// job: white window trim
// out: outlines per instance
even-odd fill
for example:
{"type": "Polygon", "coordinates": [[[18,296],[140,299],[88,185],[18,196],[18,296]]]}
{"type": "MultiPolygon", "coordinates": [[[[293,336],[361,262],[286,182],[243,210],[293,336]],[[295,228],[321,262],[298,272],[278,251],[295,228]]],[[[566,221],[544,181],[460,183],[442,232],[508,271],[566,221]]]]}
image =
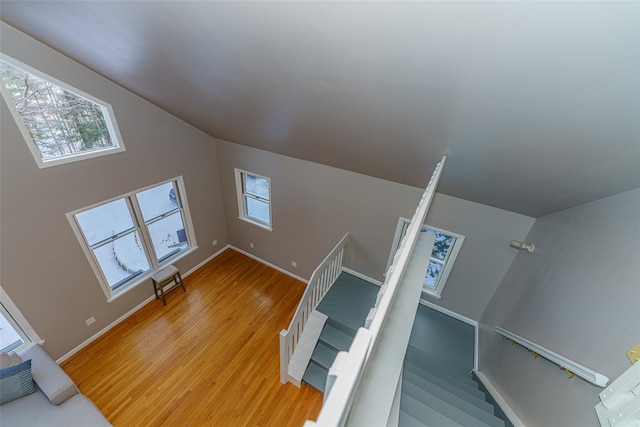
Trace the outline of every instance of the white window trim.
{"type": "Polygon", "coordinates": [[[251,172],[236,168],[235,167],[236,195],[237,195],[239,219],[243,220],[250,223],[270,231],[273,231],[272,226],[273,221],[272,212],[271,183],[271,179],[267,177],[251,172]],[[270,222],[266,223],[246,214],[246,207],[244,197],[242,174],[248,174],[260,178],[268,180],[269,184],[269,198],[268,202],[269,208],[269,216],[270,222]]]}
{"type": "Polygon", "coordinates": [[[18,353],[35,344],[41,344],[45,342],[42,340],[11,299],[2,287],[0,285],[0,310],[5,316],[7,320],[24,341],[25,342],[13,350],[18,353]]]}
{"type": "MultiPolygon", "coordinates": [[[[429,295],[433,297],[440,298],[446,283],[463,243],[464,243],[465,237],[456,233],[426,224],[423,224],[424,227],[452,236],[456,239],[453,245],[449,250],[444,268],[440,273],[438,282],[435,288],[431,288],[427,286],[423,286],[423,295],[429,295]]],[[[404,223],[410,223],[410,219],[400,217],[397,225],[392,247],[387,265],[387,271],[392,262],[401,236],[404,223]]]]}
{"type": "Polygon", "coordinates": [[[0,52],[0,58],[8,63],[13,65],[65,89],[102,107],[103,112],[110,135],[116,147],[94,150],[89,152],[77,153],[54,159],[43,160],[36,143],[31,137],[22,118],[16,108],[12,98],[4,84],[0,80],[0,91],[27,145],[39,168],[45,168],[116,153],[122,152],[126,150],[116,121],[114,112],[111,105],[87,93],[23,63],[0,52]]]}
{"type": "MultiPolygon", "coordinates": [[[[106,297],[108,302],[111,302],[140,285],[165,266],[179,260],[198,249],[192,220],[188,204],[184,182],[182,176],[173,178],[144,187],[73,211],[66,214],[68,220],[106,297]],[[131,197],[131,206],[135,213],[134,222],[141,221],[143,217],[135,197],[132,196],[145,190],[165,184],[170,182],[176,182],[182,207],[184,225],[191,246],[165,259],[158,263],[154,248],[148,248],[152,253],[148,256],[150,266],[149,270],[141,274],[115,290],[111,289],[105,276],[86,242],[82,231],[75,218],[76,214],[111,202],[119,199],[131,197]]],[[[140,232],[148,242],[151,242],[147,227],[136,224],[140,232]]]]}

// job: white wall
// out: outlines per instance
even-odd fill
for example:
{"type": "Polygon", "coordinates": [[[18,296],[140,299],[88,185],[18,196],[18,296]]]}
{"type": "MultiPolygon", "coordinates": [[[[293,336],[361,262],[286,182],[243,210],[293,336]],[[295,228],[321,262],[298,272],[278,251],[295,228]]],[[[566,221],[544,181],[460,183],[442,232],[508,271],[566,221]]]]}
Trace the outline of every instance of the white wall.
{"type": "Polygon", "coordinates": [[[513,346],[493,332],[493,326],[500,326],[608,376],[612,381],[631,365],[625,354],[640,338],[640,188],[537,219],[525,241],[536,243],[534,254],[519,253],[481,318],[480,351],[480,369],[498,389],[527,426],[598,426],[594,408],[598,400],[598,394],[602,389],[577,378],[570,379],[556,366],[541,359],[534,359],[521,347],[513,346]]]}
{"type": "MultiPolygon", "coordinates": [[[[351,234],[353,241],[347,266],[374,279],[382,281],[399,216],[411,219],[423,190],[335,168],[218,140],[218,156],[230,242],[240,248],[297,275],[307,278],[328,252],[347,231],[351,234]],[[273,231],[268,231],[238,219],[234,172],[235,167],[272,178],[273,231]],[[291,267],[291,261],[297,261],[298,268],[291,267]]],[[[533,218],[437,193],[427,220],[428,224],[464,235],[466,239],[441,299],[434,302],[477,321],[502,278],[517,252],[509,247],[509,240],[524,238],[532,225],[533,218]]]]}
{"type": "Polygon", "coordinates": [[[208,257],[228,241],[218,175],[215,140],[207,135],[55,51],[5,24],[0,22],[2,52],[94,96],[112,105],[126,148],[125,152],[43,169],[38,168],[5,102],[0,100],[0,201],[2,208],[0,219],[0,284],[40,336],[46,341],[45,348],[54,359],[62,356],[153,294],[151,282],[145,283],[109,304],[66,218],[65,213],[183,174],[199,249],[178,262],[177,266],[184,272],[208,257]],[[97,321],[89,327],[84,321],[93,315],[97,321]],[[218,239],[219,247],[213,248],[211,242],[218,239]]]}

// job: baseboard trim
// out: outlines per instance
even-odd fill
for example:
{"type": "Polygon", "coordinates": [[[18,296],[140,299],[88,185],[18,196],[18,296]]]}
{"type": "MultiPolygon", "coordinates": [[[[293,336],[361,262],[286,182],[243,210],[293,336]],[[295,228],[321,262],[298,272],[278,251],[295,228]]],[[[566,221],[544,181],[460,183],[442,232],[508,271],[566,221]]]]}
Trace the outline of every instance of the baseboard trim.
{"type": "Polygon", "coordinates": [[[478,326],[478,322],[472,319],[452,311],[446,308],[440,306],[424,299],[421,299],[419,303],[442,313],[448,316],[456,319],[473,326],[476,327],[478,326]]]}
{"type": "Polygon", "coordinates": [[[354,276],[371,283],[379,287],[383,286],[383,282],[377,280],[358,272],[349,268],[343,266],[341,271],[343,271],[354,276]]]}
{"type": "Polygon", "coordinates": [[[525,427],[525,425],[512,409],[486,376],[481,372],[476,369],[474,372],[477,377],[490,394],[497,404],[501,409],[514,427],[525,427]]]}
{"type": "Polygon", "coordinates": [[[67,353],[55,361],[57,364],[61,364],[72,356],[97,339],[113,328],[147,304],[152,301],[155,300],[155,296],[150,296],[142,302],[99,331],[67,353]]]}
{"type": "MultiPolygon", "coordinates": [[[[56,364],[61,364],[75,354],[91,343],[99,338],[107,332],[129,317],[148,303],[156,299],[154,294],[152,295],[105,327],[74,348],[73,349],[56,360],[56,364]]],[[[227,245],[216,252],[192,268],[182,275],[184,279],[201,267],[218,256],[223,252],[232,246],[227,245]]]]}
{"type": "Polygon", "coordinates": [[[254,255],[232,245],[229,245],[230,248],[257,261],[274,269],[280,272],[300,281],[308,285],[308,280],[294,274],[282,268],[264,260],[254,255]]]}
{"type": "Polygon", "coordinates": [[[187,277],[194,272],[221,254],[226,250],[232,247],[230,246],[232,245],[227,245],[222,248],[196,265],[186,272],[187,273],[182,274],[183,277],[187,277]]]}

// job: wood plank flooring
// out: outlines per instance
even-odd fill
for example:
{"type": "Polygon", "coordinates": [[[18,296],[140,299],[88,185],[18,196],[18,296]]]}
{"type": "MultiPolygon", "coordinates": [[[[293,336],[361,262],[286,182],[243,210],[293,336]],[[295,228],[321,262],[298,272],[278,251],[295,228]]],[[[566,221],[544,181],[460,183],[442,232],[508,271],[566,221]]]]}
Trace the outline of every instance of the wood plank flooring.
{"type": "Polygon", "coordinates": [[[305,384],[298,388],[291,384],[282,385],[279,381],[279,332],[287,327],[305,288],[303,283],[229,249],[185,279],[187,293],[177,290],[167,296],[167,305],[163,306],[160,300],[154,300],[62,364],[63,368],[76,383],[81,391],[93,401],[114,426],[301,426],[305,420],[316,419],[322,404],[322,394],[305,384]]]}

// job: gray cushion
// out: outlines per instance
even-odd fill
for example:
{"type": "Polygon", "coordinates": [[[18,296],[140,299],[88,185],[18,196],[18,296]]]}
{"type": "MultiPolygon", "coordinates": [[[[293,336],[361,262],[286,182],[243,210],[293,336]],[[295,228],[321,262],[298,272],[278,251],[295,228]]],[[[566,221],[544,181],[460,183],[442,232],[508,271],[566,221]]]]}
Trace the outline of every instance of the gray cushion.
{"type": "Polygon", "coordinates": [[[95,427],[111,425],[94,404],[88,398],[79,394],[69,399],[60,406],[53,405],[43,393],[39,391],[37,393],[0,405],[0,425],[15,427],[32,427],[36,426],[57,427],[95,427]]]}
{"type": "Polygon", "coordinates": [[[22,360],[14,351],[10,351],[9,353],[4,352],[0,353],[0,369],[2,369],[19,364],[22,360]]]}
{"type": "Polygon", "coordinates": [[[0,370],[0,405],[28,395],[33,393],[37,390],[31,374],[31,360],[27,360],[17,365],[6,368],[0,370]]]}

